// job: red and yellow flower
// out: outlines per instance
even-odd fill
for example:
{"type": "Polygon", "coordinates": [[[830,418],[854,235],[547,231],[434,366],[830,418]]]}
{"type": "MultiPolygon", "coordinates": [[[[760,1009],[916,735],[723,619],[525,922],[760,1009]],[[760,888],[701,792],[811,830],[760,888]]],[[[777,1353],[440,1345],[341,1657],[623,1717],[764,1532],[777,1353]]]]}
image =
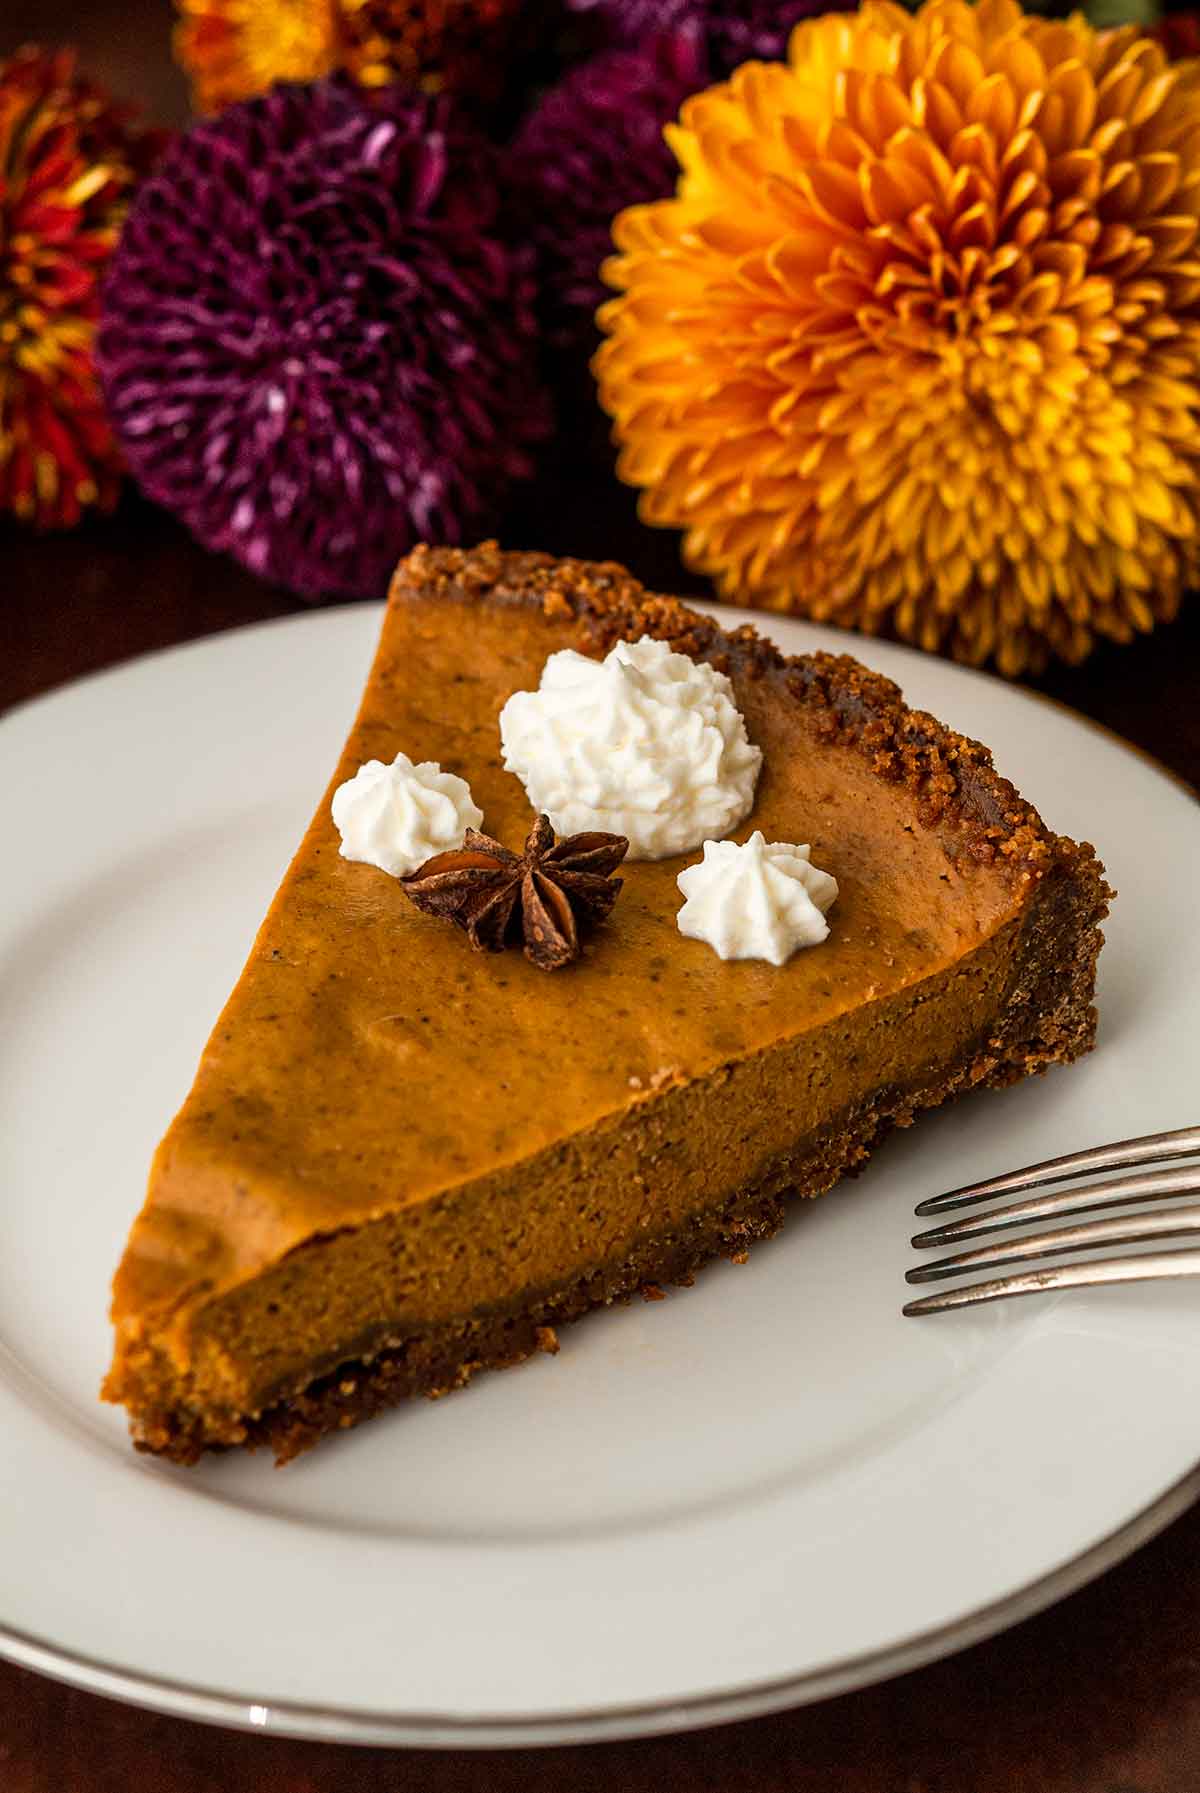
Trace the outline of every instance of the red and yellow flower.
{"type": "Polygon", "coordinates": [[[43,527],[70,526],[87,507],[110,508],[119,487],[122,462],[107,422],[92,362],[101,281],[134,187],[162,145],[161,134],[134,128],[127,113],[76,74],[71,56],[28,49],[0,63],[0,511],[43,527]]]}

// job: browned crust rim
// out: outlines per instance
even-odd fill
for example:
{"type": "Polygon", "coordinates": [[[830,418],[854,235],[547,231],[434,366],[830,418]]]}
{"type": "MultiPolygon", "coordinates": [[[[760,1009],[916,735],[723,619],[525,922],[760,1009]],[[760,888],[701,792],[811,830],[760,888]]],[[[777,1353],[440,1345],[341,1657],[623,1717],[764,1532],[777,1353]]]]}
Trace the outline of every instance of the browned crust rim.
{"type": "Polygon", "coordinates": [[[856,748],[883,782],[904,784],[915,794],[920,824],[938,829],[957,852],[985,864],[999,860],[1019,872],[1099,866],[1092,846],[1055,834],[1009,781],[996,772],[989,748],[905,704],[898,685],[844,653],[786,656],[748,624],[729,630],[675,598],[647,592],[621,564],[557,558],[537,551],[504,551],[492,540],[469,549],[418,546],[396,569],[388,600],[394,604],[413,599],[539,607],[548,618],[576,621],[583,649],[603,654],[618,640],[649,634],[696,658],[751,679],[774,678],[807,713],[820,741],[856,748]]]}

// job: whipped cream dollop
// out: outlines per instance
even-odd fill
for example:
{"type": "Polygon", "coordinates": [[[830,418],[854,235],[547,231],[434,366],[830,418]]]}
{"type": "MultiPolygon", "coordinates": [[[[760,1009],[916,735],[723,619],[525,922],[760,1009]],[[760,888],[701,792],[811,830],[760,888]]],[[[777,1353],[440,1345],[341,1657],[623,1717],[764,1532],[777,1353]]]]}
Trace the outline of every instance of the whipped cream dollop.
{"type": "Polygon", "coordinates": [[[667,643],[645,636],[635,642],[618,642],[602,662],[565,649],[548,657],[538,690],[514,693],[500,713],[504,765],[522,781],[534,811],[547,814],[559,834],[599,831],[625,835],[629,841],[628,859],[657,859],[685,852],[728,833],[749,813],[763,754],[749,740],[727,676],[670,648],[667,643]]]}
{"type": "Polygon", "coordinates": [[[677,914],[677,926],[682,934],[708,943],[723,960],[755,958],[782,965],[799,947],[821,943],[830,931],[824,917],[839,893],[836,879],[811,864],[809,846],[767,842],[757,829],[745,843],[706,841],[703,860],[680,873],[676,882],[687,900],[677,914]]]}
{"type": "Polygon", "coordinates": [[[464,779],[445,771],[435,762],[414,763],[400,752],[391,764],[371,759],[335,791],[331,805],[333,819],[341,836],[340,855],[348,860],[370,864],[397,877],[409,875],[436,853],[461,847],[467,827],[478,828],[484,819],[464,779]]]}

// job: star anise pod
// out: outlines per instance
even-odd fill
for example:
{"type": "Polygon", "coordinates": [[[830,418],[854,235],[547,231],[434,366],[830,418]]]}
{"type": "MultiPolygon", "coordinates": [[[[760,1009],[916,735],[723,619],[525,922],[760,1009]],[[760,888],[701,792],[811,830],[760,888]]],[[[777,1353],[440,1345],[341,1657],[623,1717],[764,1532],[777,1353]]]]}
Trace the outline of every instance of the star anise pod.
{"type": "Polygon", "coordinates": [[[468,828],[462,848],[437,854],[401,882],[408,896],[422,911],[452,920],[465,931],[476,950],[498,951],[523,936],[525,956],[537,967],[552,971],[580,956],[579,928],[603,920],[611,909],[623,882],[611,876],[629,849],[626,837],[592,831],[558,840],[546,815],[537,818],[520,857],[487,835],[468,828]]]}

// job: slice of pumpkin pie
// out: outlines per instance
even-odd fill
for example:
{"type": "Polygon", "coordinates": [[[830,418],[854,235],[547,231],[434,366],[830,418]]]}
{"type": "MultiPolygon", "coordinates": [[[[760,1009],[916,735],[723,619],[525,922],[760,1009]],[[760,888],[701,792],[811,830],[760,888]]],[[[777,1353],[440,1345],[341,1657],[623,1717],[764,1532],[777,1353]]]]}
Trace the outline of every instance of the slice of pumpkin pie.
{"type": "Polygon", "coordinates": [[[438,1394],[555,1343],[555,1326],[653,1283],[683,1281],[714,1254],[739,1254],[782,1224],[790,1197],[816,1195],[859,1166],[889,1130],[967,1088],[1002,1085],[1084,1052],[1094,1041],[1093,981],[1108,893],[1093,850],[1052,833],[977,745],[903,705],[898,688],[845,656],[786,657],[747,627],[730,631],[670,599],[647,595],[623,569],[484,547],[469,552],[419,549],[397,570],[364,700],[338,766],[205,1050],[191,1091],[159,1148],[113,1289],[116,1352],[103,1395],[127,1407],[135,1444],[188,1464],[209,1447],[269,1444],[280,1461],[412,1394],[438,1394]],[[617,650],[634,710],[686,661],[741,721],[728,740],[731,785],[681,711],[678,758],[693,768],[681,825],[637,747],[639,722],[608,719],[608,746],[556,754],[555,737],[594,701],[589,666],[617,650]],[[433,851],[415,874],[377,845],[399,806],[433,851]],[[566,650],[549,716],[511,698],[548,689],[547,661],[566,650]]]}

